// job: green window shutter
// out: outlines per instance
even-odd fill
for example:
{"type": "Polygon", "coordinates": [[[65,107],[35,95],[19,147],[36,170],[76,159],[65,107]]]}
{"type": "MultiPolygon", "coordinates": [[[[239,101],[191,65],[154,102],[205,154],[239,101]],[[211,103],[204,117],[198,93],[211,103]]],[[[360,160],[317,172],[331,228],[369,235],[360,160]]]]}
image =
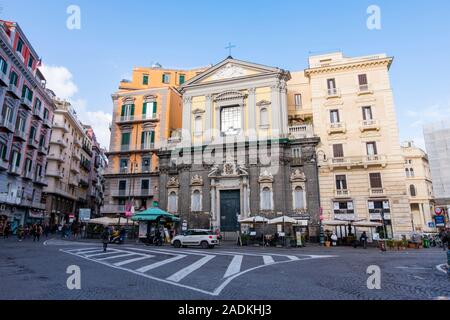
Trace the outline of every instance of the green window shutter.
{"type": "Polygon", "coordinates": [[[142,114],[144,114],[145,115],[147,111],[147,103],[145,103],[147,102],[143,103],[143,109],[142,114]]]}
{"type": "Polygon", "coordinates": [[[123,117],[125,114],[125,105],[122,105],[121,110],[121,116],[123,117]]]}
{"type": "Polygon", "coordinates": [[[153,131],[151,131],[151,143],[154,143],[155,137],[155,132],[153,131]]]}
{"type": "Polygon", "coordinates": [[[1,155],[1,157],[4,161],[6,158],[6,149],[7,149],[6,145],[1,144],[3,145],[1,145],[2,150],[1,155]]]}
{"type": "Polygon", "coordinates": [[[143,78],[143,83],[144,85],[148,85],[148,78],[149,80],[148,75],[144,75],[143,78]]]}
{"type": "Polygon", "coordinates": [[[162,78],[162,83],[165,83],[165,76],[163,73],[162,78]]]}
{"type": "Polygon", "coordinates": [[[145,142],[145,134],[144,130],[141,134],[141,144],[144,144],[145,142]]]}
{"type": "Polygon", "coordinates": [[[133,103],[131,106],[131,114],[133,117],[134,113],[135,106],[133,103]]]}
{"type": "Polygon", "coordinates": [[[153,113],[156,114],[157,112],[157,102],[155,102],[157,101],[153,102],[153,113]]]}
{"type": "Polygon", "coordinates": [[[130,133],[123,133],[122,136],[122,143],[120,144],[125,145],[129,145],[130,137],[130,133]]]}
{"type": "Polygon", "coordinates": [[[24,85],[22,89],[22,97],[25,97],[26,93],[26,86],[24,85]]]}

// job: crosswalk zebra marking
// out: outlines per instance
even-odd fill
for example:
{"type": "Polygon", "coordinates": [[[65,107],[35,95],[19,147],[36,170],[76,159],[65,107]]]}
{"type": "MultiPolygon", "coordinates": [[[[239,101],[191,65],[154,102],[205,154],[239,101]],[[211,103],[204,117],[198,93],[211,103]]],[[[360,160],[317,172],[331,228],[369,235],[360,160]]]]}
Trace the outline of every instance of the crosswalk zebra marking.
{"type": "Polygon", "coordinates": [[[153,255],[143,255],[143,256],[131,259],[130,259],[115,263],[112,265],[119,266],[120,266],[128,264],[139,261],[147,259],[154,257],[153,255]]]}
{"type": "Polygon", "coordinates": [[[265,255],[264,254],[263,259],[265,265],[272,264],[275,262],[272,256],[265,255]]]}
{"type": "Polygon", "coordinates": [[[159,267],[166,264],[176,261],[185,257],[187,256],[185,255],[179,255],[171,258],[160,261],[140,268],[135,270],[136,271],[142,273],[144,273],[148,271],[159,267]]]}
{"type": "Polygon", "coordinates": [[[230,276],[240,272],[241,267],[243,259],[243,255],[237,255],[235,256],[234,256],[225,273],[223,277],[224,278],[226,278],[230,276]]]}
{"type": "Polygon", "coordinates": [[[110,249],[108,253],[115,253],[112,256],[96,258],[106,253],[94,253],[102,250],[101,249],[93,250],[95,248],[74,249],[70,250],[60,249],[60,251],[94,262],[116,269],[132,273],[153,280],[214,296],[218,296],[227,285],[236,278],[253,271],[264,267],[293,262],[323,258],[337,257],[333,256],[303,255],[299,256],[267,253],[227,252],[222,251],[209,254],[199,251],[158,249],[143,249],[131,247],[133,248],[115,249],[110,249]],[[217,287],[211,291],[182,283],[183,279],[190,277],[187,283],[191,283],[196,280],[195,272],[212,260],[218,256],[232,256],[231,262],[227,259],[229,262],[226,270],[222,278],[215,276],[211,277],[211,281],[219,281],[217,287]],[[163,266],[176,261],[181,260],[188,256],[200,256],[200,259],[194,262],[165,278],[154,276],[146,272],[163,266]],[[157,255],[154,254],[173,256],[172,257],[146,265],[136,269],[123,267],[128,264],[153,258],[157,255]],[[245,270],[241,270],[245,256],[251,257],[255,260],[261,259],[261,264],[245,270]],[[116,258],[124,258],[133,256],[137,257],[111,263],[110,260],[116,258]],[[276,261],[273,257],[283,257],[276,261]]]}
{"type": "Polygon", "coordinates": [[[127,254],[122,254],[108,257],[97,259],[101,261],[103,260],[106,260],[118,258],[130,256],[133,256],[137,254],[133,253],[125,253],[127,254]]]}
{"type": "Polygon", "coordinates": [[[166,279],[170,281],[178,282],[180,281],[191,273],[198,269],[215,257],[214,255],[208,255],[195,262],[188,266],[175,273],[167,278],[166,279]]]}

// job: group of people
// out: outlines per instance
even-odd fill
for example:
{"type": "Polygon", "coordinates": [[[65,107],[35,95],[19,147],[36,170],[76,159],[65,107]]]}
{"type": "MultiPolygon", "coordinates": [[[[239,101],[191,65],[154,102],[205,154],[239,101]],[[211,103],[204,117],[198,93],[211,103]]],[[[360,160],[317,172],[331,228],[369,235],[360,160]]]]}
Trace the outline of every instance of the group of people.
{"type": "MultiPolygon", "coordinates": [[[[47,239],[50,232],[50,226],[47,224],[43,225],[39,223],[35,223],[31,225],[27,224],[25,227],[21,224],[17,229],[16,233],[19,241],[32,237],[33,238],[33,242],[39,242],[42,235],[44,235],[47,239]]],[[[4,237],[8,237],[9,236],[4,233],[4,237]]]]}

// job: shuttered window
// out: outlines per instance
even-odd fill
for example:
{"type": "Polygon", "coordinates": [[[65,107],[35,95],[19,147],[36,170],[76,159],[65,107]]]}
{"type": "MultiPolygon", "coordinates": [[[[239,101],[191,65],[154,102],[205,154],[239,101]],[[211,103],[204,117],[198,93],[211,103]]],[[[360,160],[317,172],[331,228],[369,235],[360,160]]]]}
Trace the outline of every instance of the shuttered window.
{"type": "Polygon", "coordinates": [[[334,144],[333,147],[333,156],[336,158],[340,158],[344,157],[343,145],[341,144],[334,144]]]}
{"type": "Polygon", "coordinates": [[[358,75],[359,86],[360,85],[367,85],[368,83],[367,79],[367,75],[365,74],[362,74],[358,75]]]}
{"type": "Polygon", "coordinates": [[[347,190],[346,176],[344,175],[337,175],[336,178],[336,189],[339,190],[347,190]]]}
{"type": "Polygon", "coordinates": [[[382,184],[381,175],[380,173],[370,173],[369,176],[370,180],[370,184],[371,188],[382,188],[382,184]]]}

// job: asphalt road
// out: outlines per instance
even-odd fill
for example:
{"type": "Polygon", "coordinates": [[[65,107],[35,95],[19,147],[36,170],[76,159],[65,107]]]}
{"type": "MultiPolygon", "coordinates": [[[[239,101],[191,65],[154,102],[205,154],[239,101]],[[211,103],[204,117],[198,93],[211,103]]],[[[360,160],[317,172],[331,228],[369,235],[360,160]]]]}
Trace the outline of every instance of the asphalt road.
{"type": "Polygon", "coordinates": [[[30,240],[19,242],[14,238],[5,240],[0,238],[0,299],[159,299],[196,300],[213,299],[238,300],[357,299],[424,299],[450,299],[450,279],[436,267],[446,261],[446,253],[438,249],[429,249],[381,252],[377,249],[325,248],[312,245],[305,248],[281,248],[239,247],[226,245],[207,250],[194,248],[174,249],[169,246],[157,247],[132,244],[109,246],[105,255],[98,241],[78,242],[50,239],[45,242],[35,243],[30,240]],[[380,271],[380,289],[367,289],[368,266],[378,266],[380,271]],[[79,266],[81,289],[67,289],[67,279],[72,275],[67,273],[68,266],[79,266]]]}

